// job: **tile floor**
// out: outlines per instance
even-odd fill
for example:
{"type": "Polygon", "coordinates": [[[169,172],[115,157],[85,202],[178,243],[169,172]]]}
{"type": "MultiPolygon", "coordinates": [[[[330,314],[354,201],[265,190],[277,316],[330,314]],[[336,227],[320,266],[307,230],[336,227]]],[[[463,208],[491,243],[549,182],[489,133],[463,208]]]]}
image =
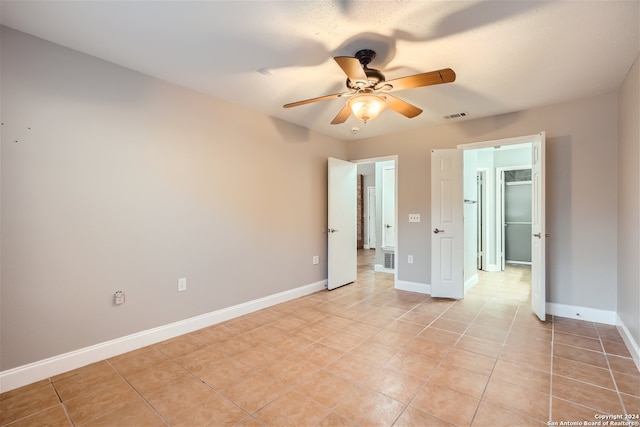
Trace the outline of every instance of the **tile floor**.
{"type": "Polygon", "coordinates": [[[640,413],[640,374],[615,327],[559,318],[540,323],[529,310],[529,269],[512,267],[503,273],[482,274],[480,281],[462,301],[442,300],[393,289],[393,275],[372,272],[372,250],[360,253],[358,282],[335,290],[320,292],[60,375],[0,395],[0,426],[282,426],[454,426],[544,426],[547,422],[598,421],[598,414],[640,413]]]}

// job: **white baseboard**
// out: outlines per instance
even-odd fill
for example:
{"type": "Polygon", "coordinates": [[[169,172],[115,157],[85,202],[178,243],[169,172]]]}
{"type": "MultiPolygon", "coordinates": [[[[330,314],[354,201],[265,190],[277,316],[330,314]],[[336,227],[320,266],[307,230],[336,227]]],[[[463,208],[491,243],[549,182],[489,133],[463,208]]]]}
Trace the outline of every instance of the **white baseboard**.
{"type": "Polygon", "coordinates": [[[466,281],[464,285],[464,293],[465,293],[478,283],[479,279],[479,275],[476,273],[466,281]]]}
{"type": "Polygon", "coordinates": [[[617,328],[625,343],[639,371],[640,371],[640,343],[636,342],[628,329],[620,317],[616,313],[617,319],[617,328]]]}
{"type": "Polygon", "coordinates": [[[426,284],[408,281],[396,280],[395,283],[395,289],[431,295],[431,284],[426,284]]]}
{"type": "Polygon", "coordinates": [[[228,320],[325,289],[326,280],[318,282],[296,288],[201,315],[119,338],[48,358],[43,360],[0,372],[0,393],[12,390],[68,371],[172,338],[228,320]]]}
{"type": "Polygon", "coordinates": [[[574,319],[589,321],[611,325],[617,325],[617,313],[614,311],[605,310],[576,306],[553,303],[546,303],[546,309],[547,313],[555,316],[574,319]]]}

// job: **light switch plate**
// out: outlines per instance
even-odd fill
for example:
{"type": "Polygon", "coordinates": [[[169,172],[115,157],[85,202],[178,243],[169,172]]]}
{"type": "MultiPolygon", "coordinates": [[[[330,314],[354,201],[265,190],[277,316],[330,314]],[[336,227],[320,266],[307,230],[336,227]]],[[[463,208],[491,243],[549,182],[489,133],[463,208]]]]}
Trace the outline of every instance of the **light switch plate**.
{"type": "Polygon", "coordinates": [[[420,219],[420,214],[409,214],[409,222],[418,222],[418,224],[421,220],[420,219]]]}

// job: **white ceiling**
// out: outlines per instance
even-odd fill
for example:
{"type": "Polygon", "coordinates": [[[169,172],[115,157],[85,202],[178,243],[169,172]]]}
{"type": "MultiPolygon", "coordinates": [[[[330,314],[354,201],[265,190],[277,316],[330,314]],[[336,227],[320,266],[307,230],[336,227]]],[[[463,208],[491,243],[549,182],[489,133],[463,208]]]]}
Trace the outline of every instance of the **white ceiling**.
{"type": "Polygon", "coordinates": [[[464,112],[474,119],[613,91],[619,86],[640,49],[640,1],[349,1],[120,1],[1,1],[0,22],[4,25],[141,72],[220,98],[341,139],[363,138],[443,123],[445,115],[464,112]],[[448,67],[456,70],[456,82],[393,93],[425,111],[411,120],[389,110],[365,125],[351,117],[342,125],[329,125],[346,100],[335,99],[284,110],[282,104],[344,91],[346,77],[332,58],[336,56],[353,56],[360,48],[374,49],[379,55],[369,66],[383,71],[387,80],[448,67]],[[362,128],[358,134],[350,133],[353,126],[362,128]]]}

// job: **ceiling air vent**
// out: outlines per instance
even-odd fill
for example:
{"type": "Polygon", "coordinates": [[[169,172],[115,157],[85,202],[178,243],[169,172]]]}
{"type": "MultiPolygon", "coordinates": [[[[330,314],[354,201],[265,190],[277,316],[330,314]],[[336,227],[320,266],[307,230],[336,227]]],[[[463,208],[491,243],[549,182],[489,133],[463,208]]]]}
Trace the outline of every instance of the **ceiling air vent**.
{"type": "Polygon", "coordinates": [[[467,117],[469,113],[463,112],[459,113],[457,113],[445,116],[444,115],[444,119],[453,119],[467,117]]]}

